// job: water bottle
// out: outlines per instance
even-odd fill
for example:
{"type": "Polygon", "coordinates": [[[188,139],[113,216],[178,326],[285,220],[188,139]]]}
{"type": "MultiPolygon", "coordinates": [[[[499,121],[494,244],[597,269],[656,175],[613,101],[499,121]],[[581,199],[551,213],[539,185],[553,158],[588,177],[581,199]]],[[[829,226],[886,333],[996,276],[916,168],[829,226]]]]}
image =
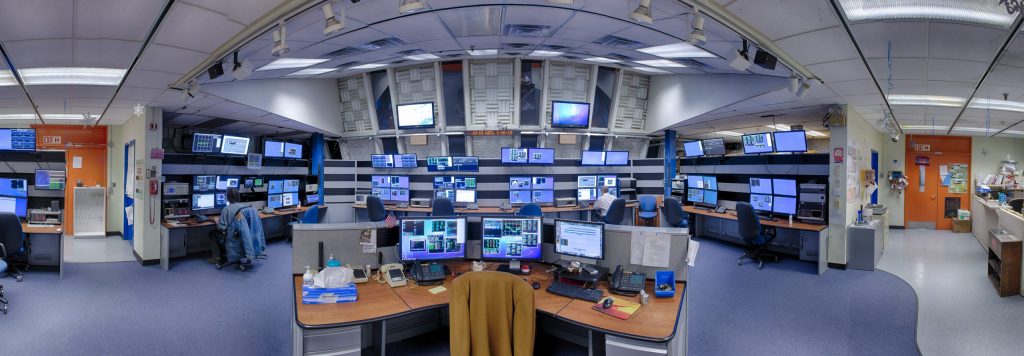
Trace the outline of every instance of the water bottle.
{"type": "Polygon", "coordinates": [[[334,258],[333,254],[331,254],[326,264],[327,267],[341,267],[341,262],[334,258]]]}
{"type": "Polygon", "coordinates": [[[791,225],[793,224],[793,217],[790,213],[790,215],[788,215],[788,224],[791,225]]]}
{"type": "Polygon", "coordinates": [[[310,268],[310,266],[306,266],[306,269],[304,274],[303,275],[303,283],[304,287],[310,288],[314,287],[313,286],[314,275],[310,268]]]}

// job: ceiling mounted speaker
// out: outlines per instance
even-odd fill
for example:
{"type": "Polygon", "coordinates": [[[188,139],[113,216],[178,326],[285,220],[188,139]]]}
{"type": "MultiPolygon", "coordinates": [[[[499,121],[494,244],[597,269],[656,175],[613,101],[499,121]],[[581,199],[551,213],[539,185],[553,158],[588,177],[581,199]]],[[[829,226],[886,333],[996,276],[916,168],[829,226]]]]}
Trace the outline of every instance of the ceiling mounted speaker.
{"type": "Polygon", "coordinates": [[[278,29],[273,32],[274,47],[272,49],[272,55],[276,57],[286,54],[290,50],[286,43],[286,25],[284,21],[280,21],[278,25],[278,29]]]}
{"type": "Polygon", "coordinates": [[[799,89],[800,83],[800,79],[795,74],[790,76],[789,77],[789,91],[790,93],[794,93],[799,89]]]}
{"type": "Polygon", "coordinates": [[[692,27],[692,31],[687,38],[687,42],[694,45],[699,46],[706,44],[706,36],[704,32],[704,17],[699,11],[695,11],[695,15],[694,22],[692,27]]]}
{"type": "Polygon", "coordinates": [[[232,76],[237,80],[244,80],[248,78],[252,73],[254,69],[251,62],[247,60],[239,61],[237,50],[233,56],[233,61],[232,76]]]}
{"type": "Polygon", "coordinates": [[[809,84],[805,82],[798,89],[795,94],[797,98],[803,98],[806,94],[809,89],[810,89],[810,85],[809,84]]]}
{"type": "Polygon", "coordinates": [[[738,51],[735,52],[735,57],[730,61],[729,66],[739,71],[744,71],[748,69],[751,65],[751,63],[747,57],[745,53],[738,51]]]}
{"type": "Polygon", "coordinates": [[[215,79],[219,77],[224,74],[223,63],[222,61],[218,61],[217,63],[212,66],[208,69],[208,75],[211,80],[215,79]]]}
{"type": "Polygon", "coordinates": [[[765,51],[758,49],[755,54],[754,63],[765,69],[772,70],[776,68],[777,61],[777,57],[765,51]]]}
{"type": "Polygon", "coordinates": [[[651,0],[640,0],[640,3],[636,9],[630,14],[630,18],[635,21],[648,24],[653,24],[653,19],[651,13],[651,0]]]}

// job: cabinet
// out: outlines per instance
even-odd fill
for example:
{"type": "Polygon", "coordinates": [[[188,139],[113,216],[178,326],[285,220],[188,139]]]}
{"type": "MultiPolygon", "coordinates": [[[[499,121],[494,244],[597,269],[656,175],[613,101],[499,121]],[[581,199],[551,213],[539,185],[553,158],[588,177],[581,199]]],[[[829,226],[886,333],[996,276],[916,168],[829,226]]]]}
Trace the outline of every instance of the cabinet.
{"type": "Polygon", "coordinates": [[[989,230],[989,244],[988,259],[987,264],[988,276],[1000,297],[1004,297],[1018,294],[1020,292],[1021,272],[1021,264],[1022,242],[1020,238],[1008,233],[1004,231],[989,230]]]}
{"type": "Polygon", "coordinates": [[[73,226],[75,238],[104,238],[106,235],[106,222],[105,224],[106,200],[105,195],[106,189],[102,187],[75,187],[74,194],[74,208],[73,226]]]}

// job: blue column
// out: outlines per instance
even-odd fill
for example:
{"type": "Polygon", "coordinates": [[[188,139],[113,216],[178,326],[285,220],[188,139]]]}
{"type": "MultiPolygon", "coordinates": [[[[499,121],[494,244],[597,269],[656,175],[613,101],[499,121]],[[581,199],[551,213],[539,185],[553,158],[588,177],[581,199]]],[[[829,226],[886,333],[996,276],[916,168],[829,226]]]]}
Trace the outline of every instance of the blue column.
{"type": "Polygon", "coordinates": [[[322,200],[324,197],[323,190],[324,192],[324,159],[325,155],[324,148],[325,143],[323,134],[319,133],[313,133],[311,136],[311,150],[310,163],[311,175],[316,175],[318,178],[318,189],[317,193],[322,200]]]}
{"type": "Polygon", "coordinates": [[[664,135],[664,196],[671,196],[672,186],[672,179],[676,176],[677,166],[676,137],[676,131],[672,130],[665,130],[664,135]]]}

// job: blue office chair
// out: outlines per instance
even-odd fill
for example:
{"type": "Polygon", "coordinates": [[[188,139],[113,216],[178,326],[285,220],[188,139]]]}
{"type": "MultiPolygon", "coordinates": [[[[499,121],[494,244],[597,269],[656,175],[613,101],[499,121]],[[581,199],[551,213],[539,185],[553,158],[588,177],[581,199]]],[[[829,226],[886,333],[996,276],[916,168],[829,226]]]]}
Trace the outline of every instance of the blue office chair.
{"type": "Polygon", "coordinates": [[[684,228],[688,227],[688,220],[685,213],[683,212],[681,204],[678,200],[673,197],[666,197],[663,201],[663,205],[662,209],[665,222],[668,226],[680,228],[684,228]]]}
{"type": "Polygon", "coordinates": [[[606,224],[620,225],[622,221],[624,216],[625,204],[625,199],[621,198],[616,198],[609,207],[604,219],[606,224]]]}
{"type": "Polygon", "coordinates": [[[366,204],[367,208],[368,216],[371,222],[377,222],[382,221],[386,218],[387,214],[384,205],[382,201],[379,197],[371,195],[367,197],[366,204]]]}
{"type": "Polygon", "coordinates": [[[745,252],[738,261],[738,265],[742,265],[744,259],[750,259],[758,263],[758,270],[762,269],[766,260],[770,260],[777,263],[779,261],[779,257],[765,251],[766,247],[775,237],[775,229],[771,227],[763,229],[752,205],[746,202],[737,202],[736,209],[739,233],[744,242],[748,244],[749,248],[745,252]]]}
{"type": "Polygon", "coordinates": [[[315,224],[320,222],[320,210],[318,205],[312,205],[303,215],[301,219],[297,223],[304,224],[315,224]]]}
{"type": "Polygon", "coordinates": [[[453,204],[451,200],[445,197],[435,197],[432,202],[432,216],[455,216],[455,212],[453,204]]]}
{"type": "Polygon", "coordinates": [[[645,222],[649,222],[654,219],[657,215],[657,205],[655,197],[651,196],[641,196],[638,201],[639,205],[638,208],[639,210],[637,214],[639,218],[643,219],[645,222]]]}
{"type": "Polygon", "coordinates": [[[533,203],[529,203],[522,206],[519,211],[517,215],[522,216],[529,216],[542,217],[543,213],[541,207],[537,204],[533,203]]]}
{"type": "Polygon", "coordinates": [[[0,215],[0,260],[5,262],[7,274],[15,278],[17,282],[23,281],[23,273],[13,263],[11,258],[24,256],[28,253],[25,240],[25,236],[22,230],[20,218],[13,213],[3,211],[0,215]]]}

